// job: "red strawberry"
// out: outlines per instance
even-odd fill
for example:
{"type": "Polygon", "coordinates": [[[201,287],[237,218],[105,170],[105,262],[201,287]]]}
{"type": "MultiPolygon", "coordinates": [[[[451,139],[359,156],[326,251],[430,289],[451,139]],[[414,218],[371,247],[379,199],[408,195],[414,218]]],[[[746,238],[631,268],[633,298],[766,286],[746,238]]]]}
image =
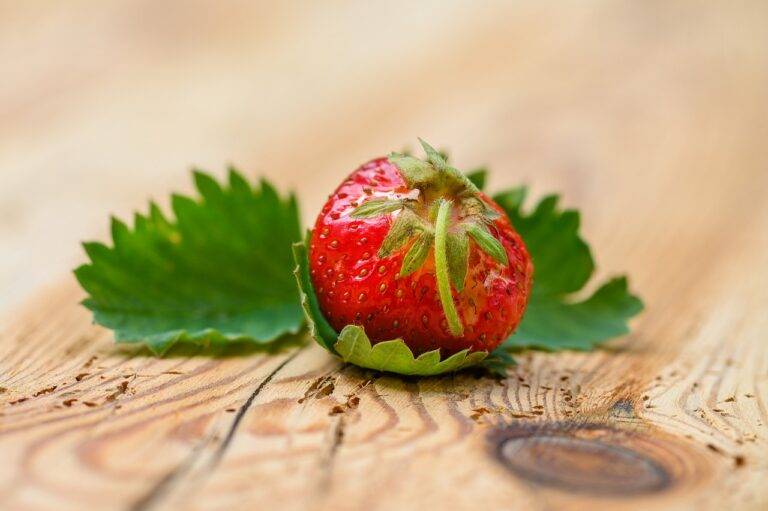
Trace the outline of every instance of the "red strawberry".
{"type": "Polygon", "coordinates": [[[531,259],[521,239],[499,206],[475,187],[460,171],[449,166],[441,155],[422,140],[428,161],[398,154],[373,160],[356,169],[330,197],[316,220],[310,247],[310,273],[321,309],[330,324],[339,332],[347,324],[360,324],[373,342],[402,338],[416,355],[439,347],[445,355],[467,348],[491,351],[508,337],[520,322],[528,300],[533,270],[531,259]]]}

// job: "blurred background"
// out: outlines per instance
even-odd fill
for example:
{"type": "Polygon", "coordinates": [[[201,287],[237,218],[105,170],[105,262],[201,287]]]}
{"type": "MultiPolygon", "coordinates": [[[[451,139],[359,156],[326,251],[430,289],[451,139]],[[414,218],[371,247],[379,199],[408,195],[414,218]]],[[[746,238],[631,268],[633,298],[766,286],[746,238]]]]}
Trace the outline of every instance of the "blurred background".
{"type": "Polygon", "coordinates": [[[563,191],[566,204],[583,210],[587,235],[600,249],[602,268],[633,271],[633,253],[611,251],[621,237],[634,237],[654,222],[679,223],[678,237],[697,236],[682,227],[702,210],[716,218],[715,210],[754,200],[765,189],[766,161],[768,106],[768,4],[764,1],[703,2],[699,1],[418,2],[88,1],[49,2],[0,0],[0,307],[15,305],[44,284],[61,279],[84,258],[78,241],[106,237],[109,213],[125,218],[152,198],[163,201],[170,191],[190,191],[189,168],[197,166],[222,175],[230,162],[252,177],[263,175],[300,195],[304,220],[308,224],[330,190],[360,162],[415,143],[418,135],[450,151],[457,166],[490,165],[492,189],[528,181],[536,193],[563,191]],[[725,203],[713,192],[697,205],[697,196],[723,186],[725,203]],[[663,209],[684,199],[694,207],[663,209]]]}

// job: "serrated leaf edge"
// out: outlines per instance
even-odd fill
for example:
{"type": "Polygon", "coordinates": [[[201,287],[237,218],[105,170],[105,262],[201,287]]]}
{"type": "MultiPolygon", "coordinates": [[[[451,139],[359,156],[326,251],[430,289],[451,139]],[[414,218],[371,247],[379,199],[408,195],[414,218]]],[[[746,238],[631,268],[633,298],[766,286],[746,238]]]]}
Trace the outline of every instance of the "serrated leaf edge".
{"type": "MultiPolygon", "coordinates": [[[[576,305],[587,302],[595,297],[598,293],[611,286],[618,285],[622,291],[626,293],[626,298],[632,302],[631,310],[622,316],[623,322],[621,332],[611,336],[599,339],[591,340],[588,345],[564,344],[553,346],[544,341],[532,340],[519,344],[515,343],[515,337],[521,330],[519,325],[515,330],[498,348],[510,350],[536,350],[548,352],[554,352],[566,350],[577,351],[589,351],[602,346],[613,339],[630,333],[628,322],[646,308],[643,300],[629,289],[629,278],[625,275],[618,275],[606,279],[587,297],[581,300],[573,300],[573,296],[578,294],[584,288],[560,296],[564,302],[576,305]]],[[[558,212],[559,194],[549,194],[540,198],[533,208],[525,208],[529,189],[527,185],[522,185],[511,189],[499,192],[493,195],[493,200],[499,204],[514,224],[513,218],[536,215],[545,210],[558,212]]],[[[590,248],[579,232],[580,214],[578,210],[572,209],[564,209],[559,211],[560,215],[573,214],[575,217],[578,242],[585,246],[589,252],[591,268],[589,277],[583,286],[594,284],[595,261],[590,248]]],[[[531,300],[535,294],[535,286],[531,293],[531,300]]],[[[526,320],[524,315],[520,324],[526,320]]]]}
{"type": "Polygon", "coordinates": [[[346,325],[339,336],[339,340],[334,345],[335,350],[344,361],[358,366],[374,370],[414,376],[432,376],[457,371],[480,364],[489,354],[485,351],[477,351],[471,352],[467,349],[457,352],[445,359],[441,359],[439,349],[432,350],[415,357],[412,351],[402,339],[387,340],[372,344],[362,327],[357,325],[346,325]],[[391,364],[392,355],[399,351],[404,355],[406,359],[400,359],[400,365],[406,367],[394,370],[391,364]],[[385,352],[390,352],[383,363],[377,363],[376,360],[385,352]],[[352,346],[346,346],[345,342],[350,342],[352,346]]]}
{"type": "MultiPolygon", "coordinates": [[[[113,331],[115,343],[145,347],[155,355],[162,356],[178,343],[187,343],[205,348],[239,342],[247,342],[261,346],[265,346],[284,336],[298,334],[303,327],[302,323],[274,335],[258,338],[243,332],[226,333],[214,328],[206,328],[193,330],[185,329],[172,330],[143,336],[139,338],[124,334],[119,328],[109,325],[109,321],[102,319],[109,310],[103,306],[96,306],[90,297],[90,292],[88,297],[79,303],[92,313],[91,323],[113,331]]],[[[88,262],[79,265],[72,272],[82,288],[88,292],[84,275],[94,264],[90,248],[112,251],[120,249],[120,239],[132,230],[127,223],[112,215],[110,219],[110,236],[112,240],[112,246],[96,241],[85,241],[81,243],[89,258],[88,262]]],[[[197,205],[205,200],[204,185],[209,184],[221,189],[220,183],[202,170],[192,168],[192,174],[198,193],[197,199],[175,193],[171,193],[171,209],[176,214],[173,203],[180,200],[185,200],[197,205]]],[[[149,201],[148,212],[144,215],[138,212],[134,213],[134,232],[143,229],[150,219],[163,222],[168,229],[172,224],[154,201],[149,201]]],[[[233,167],[229,169],[229,180],[236,178],[247,185],[247,180],[233,167]]],[[[288,204],[292,206],[298,215],[294,193],[289,193],[288,204]]],[[[263,178],[260,182],[262,188],[274,188],[263,178]]]]}

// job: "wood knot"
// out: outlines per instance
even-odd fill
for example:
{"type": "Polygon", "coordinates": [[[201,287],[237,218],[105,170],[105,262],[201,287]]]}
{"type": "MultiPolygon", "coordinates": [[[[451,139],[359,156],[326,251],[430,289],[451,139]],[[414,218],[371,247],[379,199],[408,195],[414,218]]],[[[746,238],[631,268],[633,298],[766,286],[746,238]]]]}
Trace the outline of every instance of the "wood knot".
{"type": "Polygon", "coordinates": [[[624,497],[660,493],[672,487],[699,480],[701,475],[684,461],[696,456],[681,442],[662,434],[627,431],[606,425],[591,423],[582,424],[566,423],[529,423],[503,426],[491,433],[491,444],[494,456],[515,475],[537,485],[574,493],[611,497],[624,497]]]}

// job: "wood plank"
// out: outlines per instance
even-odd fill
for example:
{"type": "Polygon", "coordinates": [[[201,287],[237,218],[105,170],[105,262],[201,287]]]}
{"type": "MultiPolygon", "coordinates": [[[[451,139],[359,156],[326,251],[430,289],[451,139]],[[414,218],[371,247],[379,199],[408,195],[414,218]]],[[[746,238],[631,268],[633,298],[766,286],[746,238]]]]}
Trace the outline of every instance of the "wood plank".
{"type": "Polygon", "coordinates": [[[0,284],[3,288],[0,353],[0,509],[481,509],[764,509],[768,504],[768,349],[768,203],[766,124],[768,111],[768,32],[764,2],[644,4],[500,4],[493,9],[442,2],[439,9],[344,6],[234,3],[208,11],[177,4],[161,9],[132,2],[83,2],[74,6],[0,5],[0,53],[7,87],[0,92],[0,284]],[[192,162],[218,169],[231,160],[299,191],[307,221],[342,175],[362,160],[420,136],[450,146],[459,165],[490,164],[493,188],[529,181],[537,194],[561,189],[566,205],[579,207],[603,276],[626,270],[649,306],[630,336],[594,353],[522,354],[504,381],[468,374],[419,379],[377,374],[342,364],[302,338],[269,353],[239,347],[223,352],[181,349],[164,358],[114,343],[77,303],[84,296],[66,271],[81,259],[77,240],[102,233],[107,212],[127,214],[148,196],[186,187],[185,167],[192,162]]]}

